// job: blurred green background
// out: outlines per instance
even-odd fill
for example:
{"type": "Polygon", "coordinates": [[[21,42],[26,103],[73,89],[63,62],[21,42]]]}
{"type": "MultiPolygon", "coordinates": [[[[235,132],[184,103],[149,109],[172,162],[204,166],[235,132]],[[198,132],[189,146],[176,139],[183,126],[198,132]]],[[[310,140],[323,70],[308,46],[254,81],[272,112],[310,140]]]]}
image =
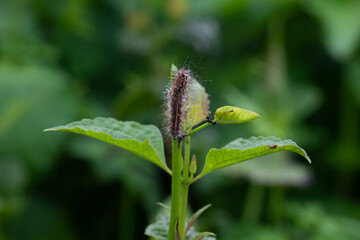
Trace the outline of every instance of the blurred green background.
{"type": "Polygon", "coordinates": [[[102,116],[162,126],[162,96],[169,78],[170,63],[191,68],[210,95],[212,112],[223,105],[234,105],[258,112],[263,118],[251,123],[234,126],[215,126],[195,135],[192,139],[192,151],[197,154],[200,169],[207,151],[212,147],[220,147],[238,137],[248,137],[254,135],[275,136],[293,139],[308,152],[313,161],[312,166],[294,154],[275,154],[217,171],[192,186],[189,198],[190,208],[195,210],[210,202],[214,205],[198,220],[198,229],[216,232],[219,240],[235,240],[240,239],[263,240],[304,239],[319,240],[360,239],[360,203],[359,179],[360,167],[359,120],[360,98],[360,1],[356,0],[144,0],[67,0],[57,1],[35,0],[2,0],[0,4],[0,239],[21,240],[76,239],[115,239],[132,240],[147,239],[143,233],[145,228],[155,217],[159,209],[155,202],[167,201],[170,191],[170,178],[164,172],[142,159],[98,141],[67,133],[42,133],[43,129],[83,118],[102,116]]]}

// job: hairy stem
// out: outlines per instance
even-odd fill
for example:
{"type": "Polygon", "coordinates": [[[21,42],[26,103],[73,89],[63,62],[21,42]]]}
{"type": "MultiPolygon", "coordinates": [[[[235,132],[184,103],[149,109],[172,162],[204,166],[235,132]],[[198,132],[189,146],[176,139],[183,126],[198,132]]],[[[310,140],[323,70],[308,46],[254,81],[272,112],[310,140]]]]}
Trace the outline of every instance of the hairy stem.
{"type": "Polygon", "coordinates": [[[190,154],[190,138],[188,135],[185,139],[185,145],[184,162],[183,177],[183,181],[181,184],[181,204],[180,213],[179,226],[180,238],[181,240],[185,239],[185,235],[184,230],[186,214],[187,203],[189,184],[188,182],[189,178],[189,174],[190,154]]]}
{"type": "Polygon", "coordinates": [[[208,122],[206,123],[205,123],[189,132],[188,134],[187,132],[187,136],[190,136],[195,133],[203,129],[204,128],[209,126],[213,124],[208,122]]]}
{"type": "Polygon", "coordinates": [[[171,213],[169,227],[168,240],[175,240],[175,234],[176,222],[178,221],[179,217],[180,210],[181,192],[181,172],[182,168],[181,145],[178,141],[173,139],[172,142],[172,182],[171,189],[172,187],[171,194],[171,213]]]}

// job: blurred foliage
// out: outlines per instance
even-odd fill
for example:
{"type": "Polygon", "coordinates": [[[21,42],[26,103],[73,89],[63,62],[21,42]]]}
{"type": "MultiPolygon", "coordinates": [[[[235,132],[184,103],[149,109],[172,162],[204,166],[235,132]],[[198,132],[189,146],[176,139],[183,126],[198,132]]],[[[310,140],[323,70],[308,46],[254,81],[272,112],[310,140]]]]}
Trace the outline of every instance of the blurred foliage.
{"type": "Polygon", "coordinates": [[[92,140],[64,134],[44,134],[41,129],[66,123],[80,118],[109,117],[162,126],[161,96],[169,79],[168,74],[171,63],[191,68],[208,93],[213,109],[229,104],[258,112],[262,117],[255,122],[233,127],[217,125],[193,136],[193,149],[201,168],[207,151],[212,147],[220,147],[237,138],[255,135],[273,135],[283,138],[292,138],[307,150],[313,161],[311,167],[301,164],[296,156],[279,154],[239,165],[205,177],[190,189],[190,205],[194,210],[210,202],[214,206],[198,221],[198,230],[216,232],[219,239],[358,239],[360,212],[358,183],[360,170],[359,149],[360,65],[359,61],[360,21],[359,0],[330,0],[326,1],[294,0],[220,0],[171,0],[167,1],[111,0],[96,1],[76,0],[52,1],[32,0],[0,1],[0,239],[147,239],[142,231],[153,218],[158,208],[155,203],[166,198],[170,191],[169,178],[151,165],[121,151],[92,140]]]}
{"type": "Polygon", "coordinates": [[[296,225],[299,229],[292,230],[307,239],[358,239],[360,236],[360,234],[358,230],[360,226],[360,221],[350,218],[335,214],[328,213],[325,209],[317,204],[312,203],[302,204],[296,203],[292,203],[287,206],[287,210],[289,217],[296,225]]]}
{"type": "Polygon", "coordinates": [[[360,2],[355,0],[347,0],[345,1],[333,0],[327,1],[305,1],[305,2],[309,9],[310,13],[314,15],[319,21],[323,28],[323,39],[328,50],[333,56],[339,60],[343,60],[345,61],[353,55],[357,48],[360,36],[360,16],[358,10],[360,6],[360,2]]]}

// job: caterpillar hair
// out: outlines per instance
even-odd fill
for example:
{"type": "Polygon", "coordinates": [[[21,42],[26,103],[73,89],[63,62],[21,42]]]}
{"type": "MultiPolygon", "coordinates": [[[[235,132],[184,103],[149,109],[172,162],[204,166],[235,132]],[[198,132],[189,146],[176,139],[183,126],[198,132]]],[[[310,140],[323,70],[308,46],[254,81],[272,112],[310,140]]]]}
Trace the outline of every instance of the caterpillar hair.
{"type": "Polygon", "coordinates": [[[185,70],[183,68],[173,72],[173,76],[171,84],[167,91],[166,102],[166,112],[165,114],[168,121],[167,127],[167,131],[173,139],[181,141],[186,135],[186,133],[183,128],[183,124],[186,118],[187,108],[187,104],[189,92],[190,83],[192,78],[190,70],[185,70]]]}

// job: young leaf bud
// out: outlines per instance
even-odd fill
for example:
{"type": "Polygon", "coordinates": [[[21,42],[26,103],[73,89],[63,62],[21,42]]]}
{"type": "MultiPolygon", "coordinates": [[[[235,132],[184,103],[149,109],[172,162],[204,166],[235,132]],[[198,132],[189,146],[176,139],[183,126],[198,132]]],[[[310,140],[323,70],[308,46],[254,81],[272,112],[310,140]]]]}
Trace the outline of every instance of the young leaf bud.
{"type": "Polygon", "coordinates": [[[193,175],[195,174],[197,170],[196,157],[197,156],[193,155],[192,158],[190,165],[190,169],[188,170],[190,170],[190,174],[193,175]]]}

